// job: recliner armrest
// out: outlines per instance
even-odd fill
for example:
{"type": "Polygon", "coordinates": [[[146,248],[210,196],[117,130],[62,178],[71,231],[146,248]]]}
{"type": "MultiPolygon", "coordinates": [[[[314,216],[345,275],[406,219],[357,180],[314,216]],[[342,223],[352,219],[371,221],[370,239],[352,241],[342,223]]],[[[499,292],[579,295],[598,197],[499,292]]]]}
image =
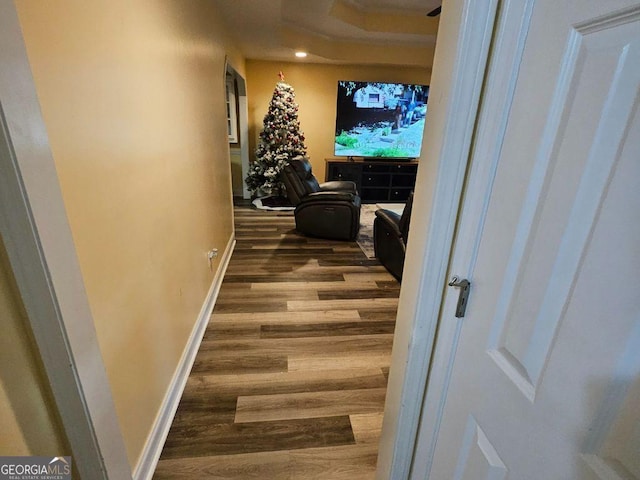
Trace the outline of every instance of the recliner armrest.
{"type": "Polygon", "coordinates": [[[340,191],[319,191],[308,195],[302,199],[300,204],[305,204],[317,202],[336,201],[340,201],[353,202],[356,197],[357,196],[352,193],[340,191]]]}
{"type": "Polygon", "coordinates": [[[329,181],[319,185],[321,191],[343,191],[352,193],[357,195],[357,190],[355,182],[351,181],[329,181]]]}
{"type": "Polygon", "coordinates": [[[389,230],[399,237],[402,235],[399,228],[399,224],[401,216],[395,212],[385,209],[379,209],[375,211],[376,218],[385,224],[389,230]]]}

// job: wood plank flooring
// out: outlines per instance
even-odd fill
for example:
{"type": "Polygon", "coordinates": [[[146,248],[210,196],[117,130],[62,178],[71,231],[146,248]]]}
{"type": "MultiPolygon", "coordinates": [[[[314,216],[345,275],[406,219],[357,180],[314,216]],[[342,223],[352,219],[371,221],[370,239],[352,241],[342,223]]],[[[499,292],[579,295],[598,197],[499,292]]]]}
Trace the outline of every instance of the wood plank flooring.
{"type": "Polygon", "coordinates": [[[292,213],[259,211],[248,206],[235,207],[237,243],[208,326],[153,479],[309,479],[374,479],[399,290],[399,283],[375,260],[368,259],[355,243],[306,238],[296,232],[292,213]]]}

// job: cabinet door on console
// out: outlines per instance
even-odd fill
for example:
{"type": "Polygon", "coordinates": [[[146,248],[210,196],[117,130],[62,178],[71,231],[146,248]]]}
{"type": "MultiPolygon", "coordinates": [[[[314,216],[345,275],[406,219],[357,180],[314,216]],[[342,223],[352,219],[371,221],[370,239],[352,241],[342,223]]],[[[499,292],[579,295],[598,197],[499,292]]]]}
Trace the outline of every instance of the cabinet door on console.
{"type": "Polygon", "coordinates": [[[410,194],[413,190],[413,188],[394,188],[390,190],[389,200],[393,202],[403,202],[407,200],[410,194]]]}
{"type": "Polygon", "coordinates": [[[327,181],[334,181],[338,180],[355,182],[359,192],[361,189],[362,165],[347,163],[329,163],[327,171],[327,181]]]}
{"type": "Polygon", "coordinates": [[[393,202],[401,202],[406,201],[410,193],[414,189],[416,180],[417,169],[417,165],[394,165],[392,171],[393,175],[391,185],[391,189],[389,199],[393,202]]]}
{"type": "Polygon", "coordinates": [[[365,172],[362,178],[362,182],[363,186],[382,187],[390,187],[391,176],[388,174],[379,174],[367,173],[365,172]]]}

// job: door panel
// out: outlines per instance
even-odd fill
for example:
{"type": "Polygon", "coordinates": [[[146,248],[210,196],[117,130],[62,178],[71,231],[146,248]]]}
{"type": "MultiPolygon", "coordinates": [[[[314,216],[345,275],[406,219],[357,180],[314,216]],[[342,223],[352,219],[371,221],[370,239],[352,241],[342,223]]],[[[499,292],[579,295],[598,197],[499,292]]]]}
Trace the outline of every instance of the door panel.
{"type": "Polygon", "coordinates": [[[585,466],[591,475],[584,478],[613,479],[640,479],[640,424],[637,411],[640,404],[640,348],[640,322],[636,321],[636,326],[628,340],[626,348],[621,354],[615,368],[614,374],[605,387],[606,396],[597,409],[592,422],[588,429],[589,433],[581,456],[585,466]]]}
{"type": "MultiPolygon", "coordinates": [[[[607,478],[640,479],[640,221],[640,6],[639,2],[577,0],[569,2],[539,0],[533,6],[532,17],[483,228],[479,238],[458,239],[451,265],[459,265],[470,244],[477,244],[477,258],[470,260],[473,291],[458,337],[444,333],[451,327],[444,325],[438,341],[454,341],[454,358],[429,479],[513,478],[518,480],[607,478]]],[[[446,358],[436,355],[432,369],[447,368],[446,358]]],[[[477,139],[491,125],[479,123],[477,139]]],[[[443,322],[454,322],[453,312],[445,312],[443,322]]],[[[460,232],[469,220],[463,209],[460,232]]],[[[483,197],[464,201],[484,202],[483,197]]]]}
{"type": "Polygon", "coordinates": [[[474,417],[470,416],[468,419],[454,475],[454,480],[503,480],[507,478],[507,470],[490,441],[477,423],[474,417]]]}
{"type": "Polygon", "coordinates": [[[579,268],[583,252],[593,228],[613,170],[619,158],[617,153],[625,139],[625,130],[635,109],[634,99],[638,87],[639,41],[632,41],[637,22],[623,27],[598,30],[583,36],[579,31],[572,32],[561,76],[566,85],[561,84],[551,109],[559,113],[560,123],[553,116],[549,122],[553,136],[550,149],[543,144],[540,149],[546,154],[538,157],[516,233],[489,341],[489,351],[496,363],[532,401],[579,268]],[[592,144],[584,139],[593,139],[592,144]]]}

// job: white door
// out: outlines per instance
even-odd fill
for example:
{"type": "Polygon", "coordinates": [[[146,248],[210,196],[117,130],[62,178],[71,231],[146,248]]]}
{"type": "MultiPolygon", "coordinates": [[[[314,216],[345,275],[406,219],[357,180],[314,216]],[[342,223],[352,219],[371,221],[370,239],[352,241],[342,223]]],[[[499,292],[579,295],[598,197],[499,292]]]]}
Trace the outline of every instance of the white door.
{"type": "Polygon", "coordinates": [[[618,0],[534,0],[501,2],[471,161],[471,169],[450,271],[472,282],[466,317],[454,318],[458,289],[448,287],[432,365],[411,478],[438,480],[545,480],[640,479],[640,2],[618,0]]]}

